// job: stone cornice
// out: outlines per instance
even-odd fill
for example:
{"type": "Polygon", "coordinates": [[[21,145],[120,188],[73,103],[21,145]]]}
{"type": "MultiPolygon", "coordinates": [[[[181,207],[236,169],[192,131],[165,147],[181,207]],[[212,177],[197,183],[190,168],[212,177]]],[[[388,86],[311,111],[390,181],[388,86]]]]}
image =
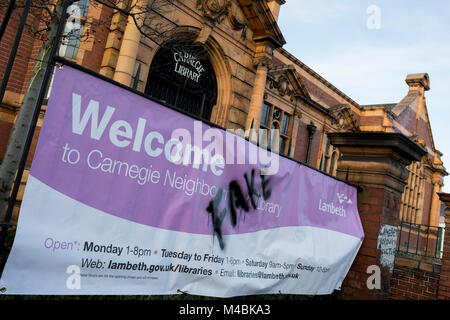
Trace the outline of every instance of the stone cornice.
{"type": "Polygon", "coordinates": [[[338,148],[345,147],[358,147],[387,148],[391,149],[400,155],[405,160],[408,162],[415,161],[421,161],[422,157],[427,153],[426,150],[410,139],[401,133],[381,132],[346,132],[344,133],[331,133],[328,135],[331,140],[333,145],[338,148]]]}
{"type": "Polygon", "coordinates": [[[427,153],[424,149],[404,135],[399,133],[375,132],[345,132],[341,133],[331,133],[327,134],[330,141],[333,146],[338,148],[341,154],[338,164],[338,177],[342,177],[347,176],[350,182],[365,186],[390,190],[400,194],[402,193],[407,182],[409,174],[407,167],[412,161],[419,161],[427,153]]]}
{"type": "Polygon", "coordinates": [[[438,195],[441,201],[448,207],[450,207],[450,193],[438,193],[438,195]]]}
{"type": "Polygon", "coordinates": [[[270,42],[273,46],[275,48],[283,46],[286,42],[272,13],[268,6],[266,1],[256,0],[237,0],[241,7],[249,23],[249,27],[254,31],[253,41],[258,42],[266,41],[270,42]]]}

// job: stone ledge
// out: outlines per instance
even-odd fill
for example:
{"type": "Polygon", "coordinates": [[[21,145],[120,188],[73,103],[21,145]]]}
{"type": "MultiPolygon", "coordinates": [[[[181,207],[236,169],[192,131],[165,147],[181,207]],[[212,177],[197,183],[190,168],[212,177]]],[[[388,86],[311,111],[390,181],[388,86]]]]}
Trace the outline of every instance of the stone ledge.
{"type": "Polygon", "coordinates": [[[441,270],[441,264],[421,259],[417,259],[405,257],[397,257],[399,256],[395,257],[395,266],[400,266],[407,267],[413,269],[429,272],[440,274],[441,270]]]}
{"type": "MultiPolygon", "coordinates": [[[[361,155],[367,152],[367,147],[374,148],[388,148],[393,150],[409,161],[420,161],[427,152],[419,145],[401,133],[381,132],[351,132],[349,133],[329,133],[328,136],[331,140],[331,144],[341,150],[342,148],[349,147],[353,148],[357,147],[361,147],[361,155]]],[[[374,154],[369,154],[370,156],[374,156],[374,154]]]]}
{"type": "Polygon", "coordinates": [[[438,193],[438,195],[441,201],[446,204],[446,206],[450,207],[450,193],[438,193]]]}

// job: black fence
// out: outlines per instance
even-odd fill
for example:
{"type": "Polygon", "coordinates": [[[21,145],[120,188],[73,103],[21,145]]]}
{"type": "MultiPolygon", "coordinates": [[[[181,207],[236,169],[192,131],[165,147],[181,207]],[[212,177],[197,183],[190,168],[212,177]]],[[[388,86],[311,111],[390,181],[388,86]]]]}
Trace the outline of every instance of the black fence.
{"type": "Polygon", "coordinates": [[[399,232],[397,244],[397,255],[399,256],[403,255],[408,256],[417,256],[440,260],[442,258],[443,248],[443,237],[445,228],[437,226],[432,226],[401,221],[399,228],[399,232]]]}
{"type": "MultiPolygon", "coordinates": [[[[18,166],[5,212],[0,211],[0,258],[5,252],[4,244],[8,235],[8,230],[14,226],[10,223],[12,216],[14,207],[28,156],[36,126],[44,99],[56,61],[58,45],[63,34],[68,8],[75,0],[65,0],[61,5],[61,12],[51,48],[47,57],[43,62],[46,67],[43,74],[42,86],[38,89],[31,120],[25,139],[24,145],[16,149],[19,156],[18,166]]],[[[14,41],[0,87],[0,104],[3,100],[17,53],[18,49],[33,0],[27,0],[22,11],[20,21],[16,33],[14,41]]],[[[0,27],[0,42],[9,23],[13,10],[20,10],[15,5],[16,0],[10,0],[0,27]]],[[[9,188],[7,181],[2,188],[9,188]]]]}

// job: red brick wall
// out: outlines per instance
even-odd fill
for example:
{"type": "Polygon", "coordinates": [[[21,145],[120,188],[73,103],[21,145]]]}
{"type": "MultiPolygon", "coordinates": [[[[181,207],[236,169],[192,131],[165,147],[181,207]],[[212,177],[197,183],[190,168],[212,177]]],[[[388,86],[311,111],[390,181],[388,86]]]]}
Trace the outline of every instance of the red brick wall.
{"type": "Polygon", "coordinates": [[[13,124],[5,121],[0,121],[0,161],[3,159],[7,146],[10,133],[13,126],[13,124]]]}
{"type": "MultiPolygon", "coordinates": [[[[446,224],[444,240],[444,249],[443,256],[441,261],[442,265],[441,270],[441,274],[439,292],[438,298],[443,299],[450,300],[450,215],[447,208],[445,222],[446,224]]],[[[448,203],[447,204],[448,207],[448,203]]]]}
{"type": "Polygon", "coordinates": [[[383,124],[383,116],[366,116],[361,118],[360,123],[361,126],[382,126],[383,124]]]}
{"type": "Polygon", "coordinates": [[[391,281],[390,294],[389,298],[395,300],[433,300],[437,299],[440,274],[440,268],[433,272],[407,266],[395,265],[391,281]]]}
{"type": "MultiPolygon", "coordinates": [[[[294,158],[302,162],[306,162],[306,158],[308,145],[309,141],[309,134],[307,128],[307,124],[300,121],[298,128],[297,137],[295,143],[296,143],[294,155],[294,158]]],[[[315,133],[311,143],[310,158],[309,163],[315,167],[318,159],[320,155],[319,156],[320,149],[320,145],[322,132],[318,130],[315,133]]]]}
{"type": "MultiPolygon", "coordinates": [[[[7,90],[17,93],[24,93],[26,89],[38,51],[41,45],[41,41],[34,38],[31,30],[26,26],[22,35],[7,87],[7,90]]],[[[2,80],[16,35],[19,24],[22,11],[21,9],[15,9],[12,14],[4,35],[0,44],[0,78],[2,80]]],[[[35,26],[39,23],[39,19],[36,19],[36,9],[32,9],[27,19],[27,24],[35,26]]],[[[3,13],[0,13],[1,19],[3,19],[3,13]]]]}
{"type": "MultiPolygon", "coordinates": [[[[3,158],[5,153],[9,138],[9,136],[13,126],[13,123],[6,122],[4,121],[0,121],[0,162],[3,158]]],[[[26,164],[26,165],[28,169],[31,165],[31,164],[37,144],[39,135],[41,129],[40,127],[36,127],[33,137],[32,143],[30,149],[26,164]]]]}
{"type": "Polygon", "coordinates": [[[293,157],[298,160],[304,162],[306,158],[306,153],[308,141],[308,135],[307,128],[306,124],[301,121],[299,121],[299,123],[297,135],[295,143],[295,150],[294,155],[293,157]]]}
{"type": "Polygon", "coordinates": [[[36,148],[40,132],[41,128],[42,127],[36,127],[33,137],[26,163],[26,168],[30,168],[31,166],[32,161],[34,157],[34,155],[36,148]]]}
{"type": "Polygon", "coordinates": [[[390,272],[388,267],[381,267],[381,290],[371,290],[367,288],[367,280],[369,276],[367,273],[368,266],[375,265],[379,265],[380,252],[377,247],[378,234],[382,224],[394,225],[398,225],[398,209],[395,204],[400,201],[400,196],[381,188],[371,188],[358,193],[358,208],[365,237],[361,247],[353,263],[349,272],[342,285],[342,291],[343,296],[351,299],[388,299],[388,289],[390,285],[390,272]]]}
{"type": "Polygon", "coordinates": [[[310,95],[319,100],[328,106],[334,106],[342,103],[330,95],[324,90],[305,77],[302,77],[302,81],[310,95]]]}
{"type": "Polygon", "coordinates": [[[354,299],[389,299],[389,289],[391,285],[391,271],[388,265],[381,265],[381,250],[378,246],[378,240],[380,229],[383,225],[397,226],[399,224],[398,217],[401,194],[383,188],[367,187],[363,186],[361,191],[358,192],[358,208],[365,237],[361,247],[351,267],[349,272],[342,285],[342,295],[347,298],[354,299]],[[380,281],[381,289],[369,289],[367,286],[367,279],[371,276],[367,272],[367,268],[372,265],[380,266],[381,276],[380,281]]]}
{"type": "MultiPolygon", "coordinates": [[[[26,91],[27,85],[32,73],[33,68],[40,49],[42,45],[42,41],[36,38],[40,37],[32,35],[32,29],[25,27],[19,46],[8,84],[7,89],[9,91],[22,94],[26,91]]],[[[99,21],[94,21],[91,29],[95,30],[92,32],[94,44],[92,51],[87,51],[83,58],[82,65],[94,71],[99,72],[102,58],[103,58],[104,48],[109,31],[105,26],[110,21],[113,10],[104,6],[102,10],[99,21]]],[[[2,79],[5,71],[11,50],[14,42],[22,11],[22,9],[15,9],[12,15],[1,42],[0,43],[0,79],[2,79]]],[[[39,14],[36,8],[32,8],[27,20],[27,24],[32,25],[35,30],[41,29],[45,26],[40,19],[36,18],[39,14]]],[[[3,20],[3,15],[5,10],[0,11],[0,21],[3,20]]]]}
{"type": "Polygon", "coordinates": [[[433,188],[431,184],[426,181],[424,181],[424,196],[423,194],[424,200],[423,204],[422,219],[421,224],[430,225],[430,218],[431,204],[433,188]]]}
{"type": "Polygon", "coordinates": [[[440,281],[439,294],[438,299],[449,300],[450,300],[450,265],[446,264],[448,265],[442,266],[442,272],[440,281]]]}
{"type": "Polygon", "coordinates": [[[313,166],[313,167],[317,167],[318,160],[320,155],[320,150],[321,144],[320,146],[322,134],[323,133],[319,130],[318,129],[315,133],[311,143],[310,158],[309,164],[313,166]]]}
{"type": "MultiPolygon", "coordinates": [[[[0,162],[3,158],[7,147],[9,136],[13,126],[13,123],[6,122],[4,121],[0,121],[0,162]]],[[[40,127],[36,127],[33,137],[32,143],[30,149],[27,160],[26,164],[26,168],[30,168],[33,159],[37,144],[41,128],[40,127]]]]}
{"type": "Polygon", "coordinates": [[[99,19],[93,21],[90,30],[91,37],[93,38],[93,46],[91,51],[86,51],[81,64],[85,67],[96,72],[100,71],[101,64],[103,57],[107,38],[110,31],[105,27],[110,24],[113,12],[113,9],[103,6],[99,19]]]}

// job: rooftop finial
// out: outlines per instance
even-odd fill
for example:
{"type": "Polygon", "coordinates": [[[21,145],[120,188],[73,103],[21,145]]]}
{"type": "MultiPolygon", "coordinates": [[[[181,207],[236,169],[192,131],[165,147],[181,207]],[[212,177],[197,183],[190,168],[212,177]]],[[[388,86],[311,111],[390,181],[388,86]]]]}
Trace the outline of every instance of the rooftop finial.
{"type": "Polygon", "coordinates": [[[410,88],[410,90],[416,90],[422,87],[426,91],[430,90],[430,82],[429,75],[426,73],[419,73],[417,74],[411,74],[407,75],[406,82],[410,88]]]}

